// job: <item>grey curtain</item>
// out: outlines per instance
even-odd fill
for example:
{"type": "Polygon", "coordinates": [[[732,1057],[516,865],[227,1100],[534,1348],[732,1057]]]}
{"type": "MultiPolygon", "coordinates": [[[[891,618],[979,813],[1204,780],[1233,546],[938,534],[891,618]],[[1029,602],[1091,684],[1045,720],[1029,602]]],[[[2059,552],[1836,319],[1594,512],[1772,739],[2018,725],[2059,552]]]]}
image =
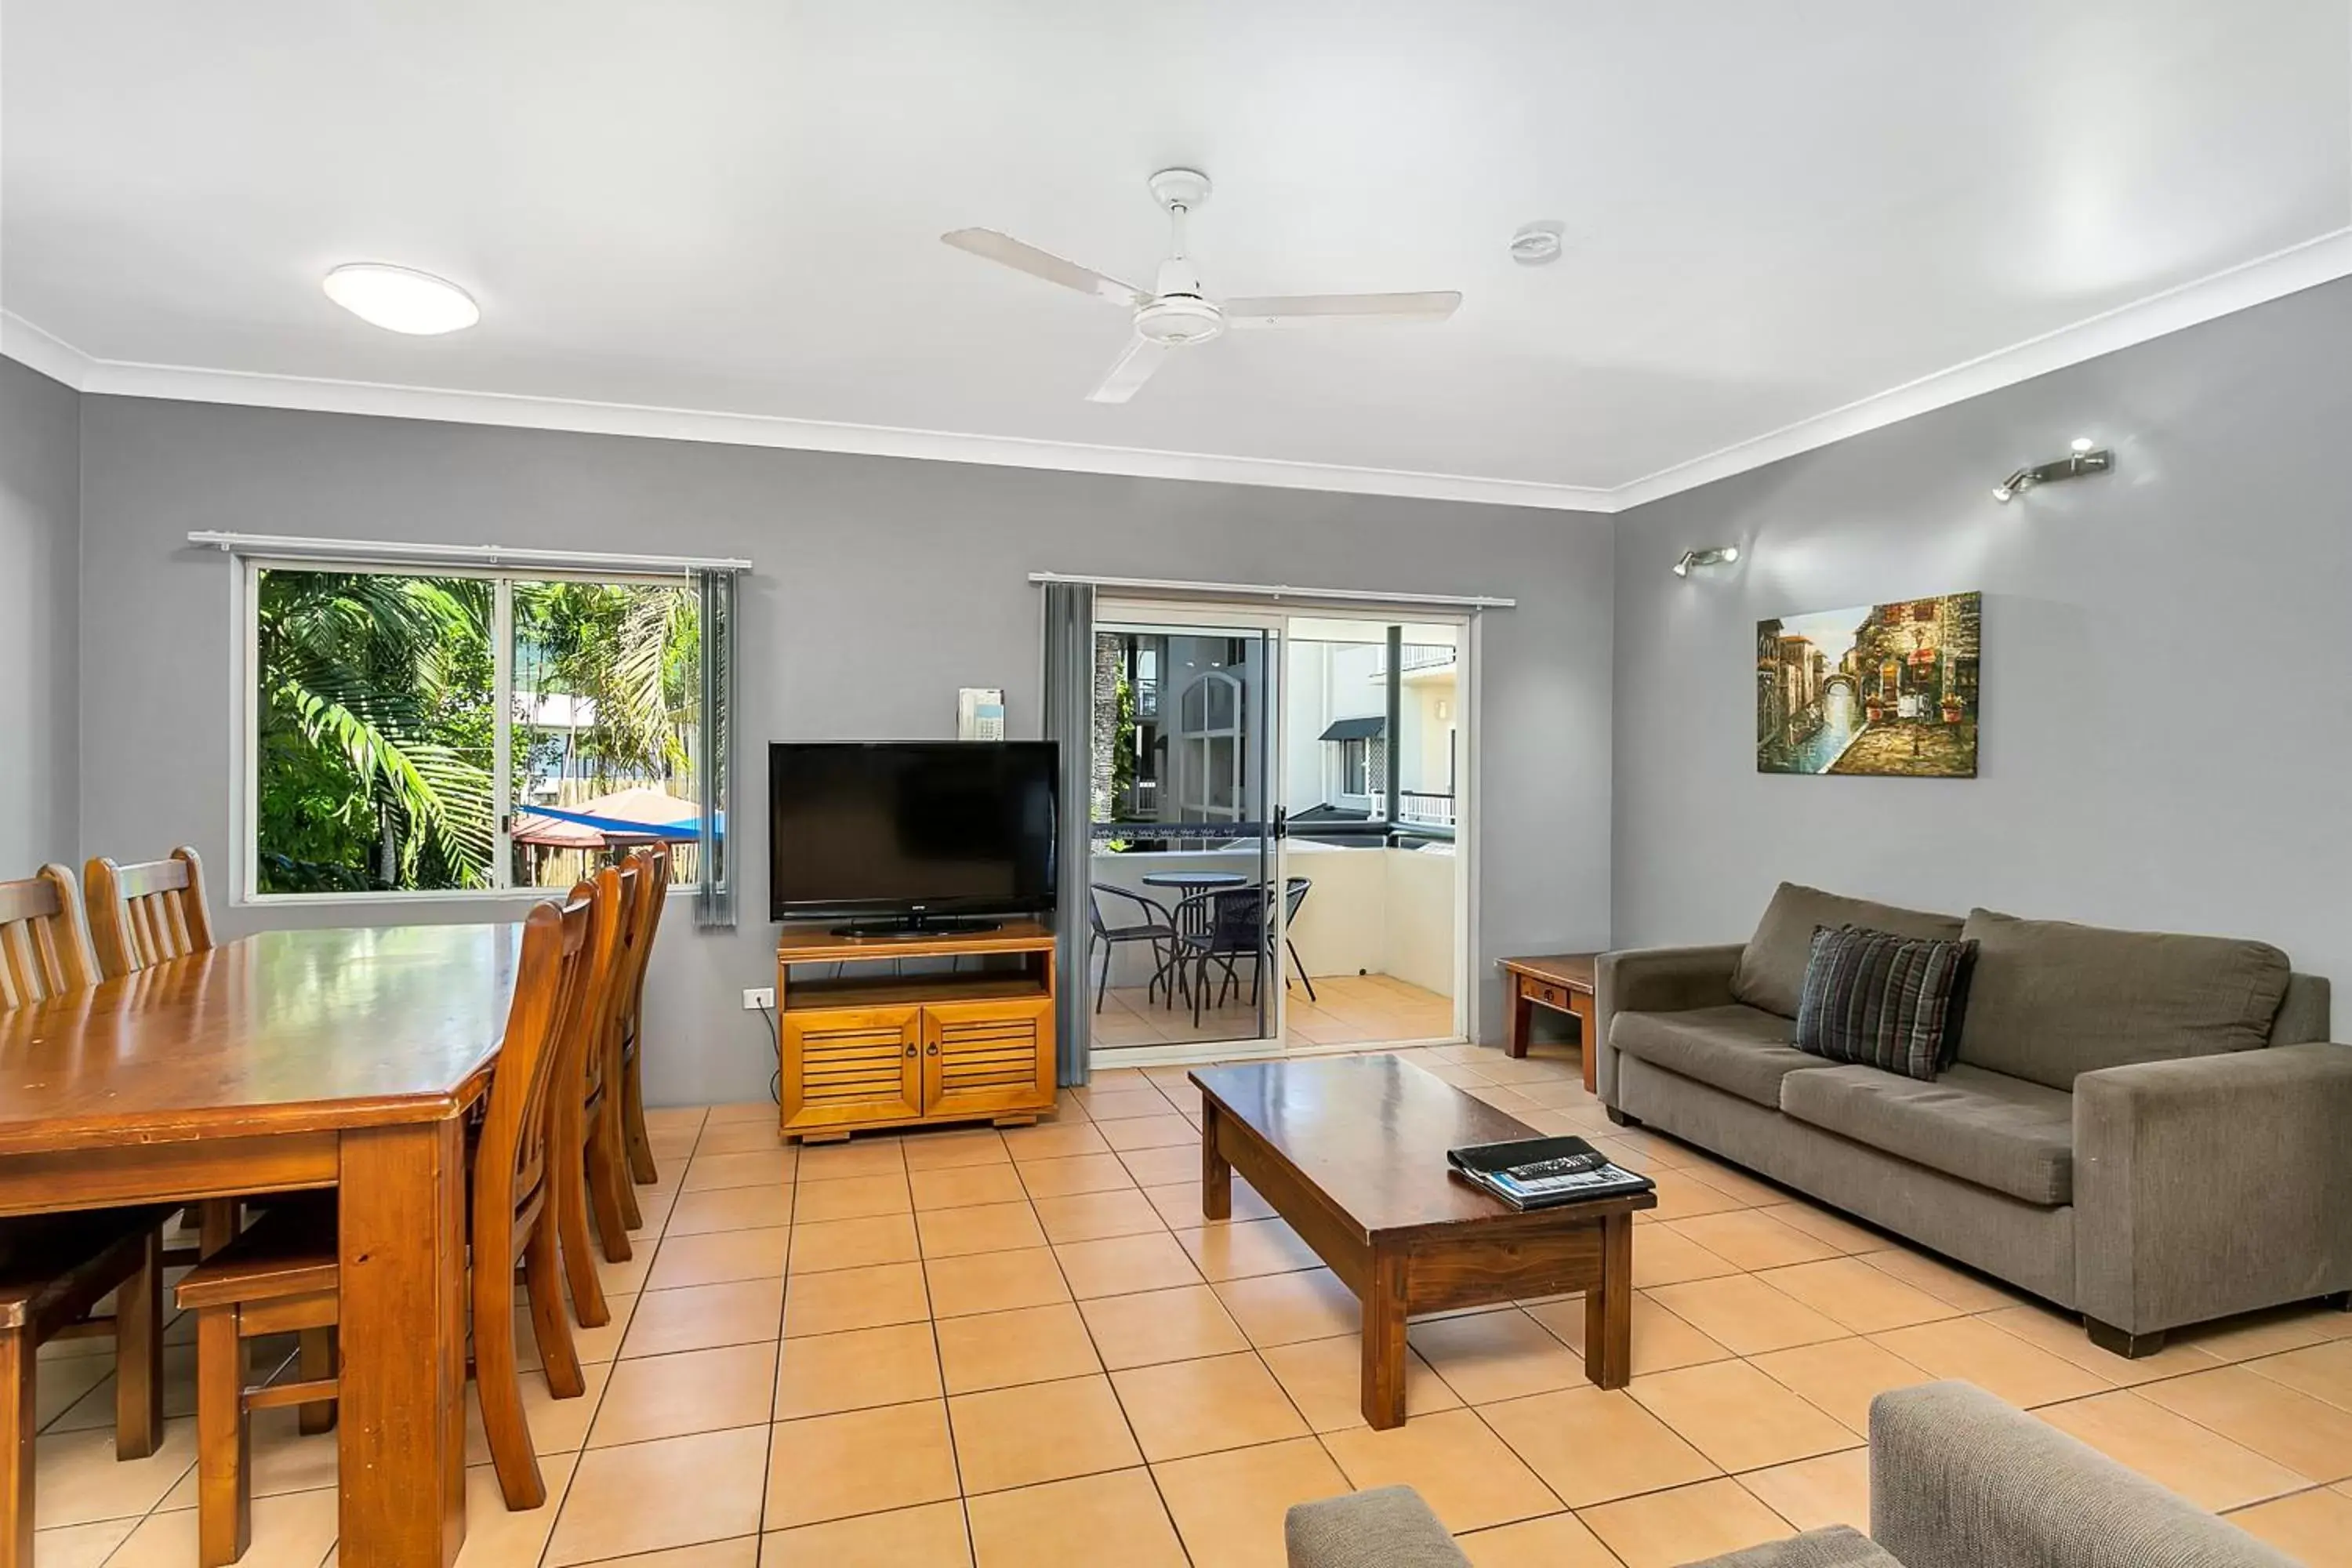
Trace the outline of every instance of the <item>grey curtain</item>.
{"type": "Polygon", "coordinates": [[[1044,584],[1044,737],[1059,744],[1056,963],[1059,979],[1055,1022],[1060,1084],[1072,1087],[1087,1081],[1090,1041],[1087,952],[1091,925],[1087,916],[1091,853],[1091,766],[1095,588],[1089,584],[1051,582],[1044,584]]]}
{"type": "Polygon", "coordinates": [[[701,616],[700,699],[705,753],[699,779],[698,858],[701,874],[694,905],[697,928],[734,928],[736,921],[732,856],[726,819],[731,795],[733,670],[735,663],[735,608],[739,576],[733,572],[707,570],[695,573],[701,616]]]}

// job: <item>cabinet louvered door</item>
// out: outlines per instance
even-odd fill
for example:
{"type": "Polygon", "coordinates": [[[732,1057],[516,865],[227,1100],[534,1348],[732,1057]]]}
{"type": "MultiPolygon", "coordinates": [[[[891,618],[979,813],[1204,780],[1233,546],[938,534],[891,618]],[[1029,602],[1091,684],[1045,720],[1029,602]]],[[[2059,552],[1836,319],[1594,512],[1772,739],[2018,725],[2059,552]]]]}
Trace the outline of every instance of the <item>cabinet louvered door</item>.
{"type": "Polygon", "coordinates": [[[921,1009],[913,1005],[788,1011],[782,1016],[782,1127],[786,1132],[807,1132],[839,1125],[863,1126],[914,1119],[922,1114],[921,1009]]]}
{"type": "Polygon", "coordinates": [[[926,1116],[980,1116],[1036,1110],[1053,1104],[1055,1075],[1053,1009],[1049,998],[982,1000],[929,1004],[923,1009],[923,1107],[926,1116]]]}

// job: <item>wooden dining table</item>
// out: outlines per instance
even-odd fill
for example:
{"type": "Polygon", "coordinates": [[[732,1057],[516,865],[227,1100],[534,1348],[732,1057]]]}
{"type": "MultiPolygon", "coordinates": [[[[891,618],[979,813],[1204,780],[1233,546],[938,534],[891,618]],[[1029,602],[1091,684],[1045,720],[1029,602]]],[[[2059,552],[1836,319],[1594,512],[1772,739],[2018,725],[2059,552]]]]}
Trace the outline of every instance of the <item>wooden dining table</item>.
{"type": "Polygon", "coordinates": [[[270,931],[0,1016],[0,1215],[333,1188],[339,1193],[341,1284],[340,1561],[344,1568],[447,1568],[465,1539],[467,1110],[486,1088],[506,1020],[520,937],[519,923],[270,931]]]}

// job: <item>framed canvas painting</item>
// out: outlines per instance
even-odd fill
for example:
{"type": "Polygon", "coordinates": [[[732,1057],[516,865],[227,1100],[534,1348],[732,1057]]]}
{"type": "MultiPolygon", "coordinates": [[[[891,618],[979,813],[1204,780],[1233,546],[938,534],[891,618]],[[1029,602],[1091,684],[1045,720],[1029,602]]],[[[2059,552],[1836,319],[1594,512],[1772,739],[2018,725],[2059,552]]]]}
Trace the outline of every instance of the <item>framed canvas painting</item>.
{"type": "Polygon", "coordinates": [[[1757,767],[1762,773],[1951,778],[1973,777],[1977,773],[1981,594],[1971,592],[1764,620],[1758,623],[1756,647],[1757,767]]]}

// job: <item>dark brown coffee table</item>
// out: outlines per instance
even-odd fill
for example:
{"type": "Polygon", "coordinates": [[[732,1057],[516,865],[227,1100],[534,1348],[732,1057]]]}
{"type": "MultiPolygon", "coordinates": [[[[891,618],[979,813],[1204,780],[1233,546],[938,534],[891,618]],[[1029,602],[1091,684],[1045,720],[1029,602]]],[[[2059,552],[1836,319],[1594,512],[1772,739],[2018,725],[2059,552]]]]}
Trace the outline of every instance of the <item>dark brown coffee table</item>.
{"type": "Polygon", "coordinates": [[[1372,1428],[1392,1428],[1405,1420],[1406,1326],[1409,1316],[1559,1293],[1585,1291],[1585,1375],[1603,1389],[1623,1386],[1630,1375],[1633,1215],[1657,1202],[1651,1193],[1524,1213],[1450,1176],[1445,1153],[1450,1147],[1538,1136],[1532,1129],[1417,1068],[1385,1055],[1263,1063],[1197,1069],[1188,1076],[1202,1093],[1203,1214],[1210,1219],[1230,1218],[1232,1174],[1236,1169],[1358,1297],[1363,1305],[1361,1409],[1372,1428]]]}

